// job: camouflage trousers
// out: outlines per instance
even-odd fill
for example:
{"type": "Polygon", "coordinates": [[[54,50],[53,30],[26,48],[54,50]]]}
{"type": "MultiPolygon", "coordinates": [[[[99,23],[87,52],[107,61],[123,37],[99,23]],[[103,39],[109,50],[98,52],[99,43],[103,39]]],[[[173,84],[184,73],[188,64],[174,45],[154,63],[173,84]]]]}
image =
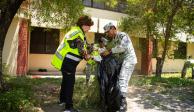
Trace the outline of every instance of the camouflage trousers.
{"type": "Polygon", "coordinates": [[[125,97],[126,97],[128,90],[128,84],[132,74],[134,70],[134,68],[136,64],[132,64],[128,61],[124,60],[124,62],[122,64],[119,76],[119,83],[121,94],[125,97]]]}

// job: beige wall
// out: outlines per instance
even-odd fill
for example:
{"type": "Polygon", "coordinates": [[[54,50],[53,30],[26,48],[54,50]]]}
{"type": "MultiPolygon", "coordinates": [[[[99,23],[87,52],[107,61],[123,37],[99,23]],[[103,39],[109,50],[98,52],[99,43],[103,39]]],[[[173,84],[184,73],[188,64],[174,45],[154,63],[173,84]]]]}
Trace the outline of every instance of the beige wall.
{"type": "MultiPolygon", "coordinates": [[[[56,70],[51,64],[51,60],[53,55],[43,54],[30,54],[29,57],[29,61],[30,71],[38,71],[38,69],[47,69],[49,71],[56,71],[56,70]]],[[[77,67],[77,72],[81,72],[83,71],[85,67],[86,61],[82,60],[84,61],[81,61],[79,65],[77,67]]]]}
{"type": "Polygon", "coordinates": [[[131,37],[130,35],[130,38],[134,47],[137,58],[137,63],[135,67],[135,70],[139,72],[141,71],[141,52],[139,48],[139,38],[137,37],[131,37]]]}
{"type": "Polygon", "coordinates": [[[194,59],[194,43],[188,43],[187,48],[187,56],[192,56],[192,59],[194,59]]]}
{"type": "MultiPolygon", "coordinates": [[[[181,59],[169,59],[165,61],[163,67],[163,72],[181,72],[181,71],[183,67],[184,63],[185,60],[181,59]]],[[[154,73],[156,69],[156,60],[154,57],[152,60],[153,70],[154,73]]]]}
{"type": "MultiPolygon", "coordinates": [[[[181,72],[182,69],[185,61],[184,59],[169,59],[165,61],[163,68],[163,72],[181,72]]],[[[187,48],[187,56],[192,56],[193,60],[194,58],[194,43],[188,43],[187,48]]],[[[153,70],[155,73],[156,67],[156,59],[154,58],[152,60],[153,70]]]]}
{"type": "MultiPolygon", "coordinates": [[[[51,64],[51,60],[53,55],[52,54],[48,55],[49,54],[30,54],[29,57],[29,61],[30,71],[37,71],[39,69],[47,69],[49,71],[56,71],[56,70],[51,64]]],[[[79,72],[83,70],[85,66],[86,61],[85,63],[85,61],[81,61],[77,68],[78,73],[79,72]]]]}
{"type": "Polygon", "coordinates": [[[5,40],[3,49],[3,53],[2,57],[3,65],[5,65],[6,69],[5,67],[4,72],[9,74],[12,75],[16,75],[17,63],[17,58],[18,44],[18,40],[19,24],[19,18],[15,17],[12,22],[8,30],[5,40]]]}
{"type": "Polygon", "coordinates": [[[29,69],[32,70],[38,70],[39,68],[43,69],[47,69],[53,71],[51,70],[55,70],[56,69],[52,67],[51,63],[52,55],[46,54],[30,54],[29,57],[29,69]]]}
{"type": "Polygon", "coordinates": [[[111,11],[106,10],[98,9],[88,7],[87,6],[84,10],[85,13],[91,15],[89,16],[103,19],[117,20],[117,21],[121,20],[122,17],[127,17],[127,15],[122,13],[111,11]]]}

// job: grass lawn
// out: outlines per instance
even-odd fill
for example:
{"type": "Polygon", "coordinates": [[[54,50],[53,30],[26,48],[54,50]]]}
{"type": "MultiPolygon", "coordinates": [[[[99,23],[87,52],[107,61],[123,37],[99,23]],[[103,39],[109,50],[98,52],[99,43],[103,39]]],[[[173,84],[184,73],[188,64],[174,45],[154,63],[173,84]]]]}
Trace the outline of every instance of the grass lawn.
{"type": "MultiPolygon", "coordinates": [[[[58,94],[60,89],[60,85],[61,79],[48,78],[40,79],[33,79],[26,77],[6,77],[6,81],[9,85],[10,86],[10,90],[5,92],[1,92],[0,95],[0,108],[1,112],[36,112],[42,109],[46,112],[46,108],[55,104],[58,102],[58,94]]],[[[161,94],[172,94],[176,95],[176,98],[180,100],[187,98],[192,99],[190,100],[194,102],[194,80],[188,78],[184,79],[179,78],[181,74],[164,74],[163,73],[162,78],[158,78],[151,76],[147,76],[133,75],[132,79],[130,81],[129,85],[146,89],[146,90],[151,92],[156,91],[161,94]],[[181,90],[178,92],[185,91],[190,91],[185,94],[183,94],[174,92],[177,88],[181,90]]],[[[75,107],[79,108],[80,109],[85,111],[83,112],[94,112],[90,110],[97,110],[99,107],[99,91],[97,82],[94,77],[90,82],[89,86],[85,86],[85,77],[83,76],[77,76],[76,79],[74,98],[75,107]]],[[[156,99],[152,103],[157,106],[161,106],[156,99]]],[[[147,97],[148,101],[151,97],[147,97]]]]}

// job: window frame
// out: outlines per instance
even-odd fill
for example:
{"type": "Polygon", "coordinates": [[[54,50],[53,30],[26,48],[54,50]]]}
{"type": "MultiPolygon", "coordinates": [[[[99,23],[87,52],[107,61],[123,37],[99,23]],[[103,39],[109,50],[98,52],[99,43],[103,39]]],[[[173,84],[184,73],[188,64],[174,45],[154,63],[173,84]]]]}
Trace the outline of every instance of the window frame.
{"type": "Polygon", "coordinates": [[[33,54],[54,54],[59,44],[59,41],[60,33],[59,29],[44,28],[40,27],[31,27],[32,29],[30,33],[30,53],[33,54]],[[57,36],[54,36],[55,35],[57,36]],[[53,37],[55,38],[52,38],[53,37]]]}

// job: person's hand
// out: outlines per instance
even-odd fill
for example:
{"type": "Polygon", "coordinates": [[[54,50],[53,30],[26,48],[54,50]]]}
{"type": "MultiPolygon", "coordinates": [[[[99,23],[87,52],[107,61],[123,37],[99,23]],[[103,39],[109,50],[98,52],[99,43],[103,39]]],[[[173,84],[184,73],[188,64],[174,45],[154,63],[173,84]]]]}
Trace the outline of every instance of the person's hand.
{"type": "Polygon", "coordinates": [[[106,56],[110,54],[111,53],[107,50],[102,53],[101,54],[102,56],[106,56]]]}
{"type": "Polygon", "coordinates": [[[101,62],[102,58],[99,54],[98,56],[93,56],[92,59],[96,62],[101,62]]]}
{"type": "Polygon", "coordinates": [[[87,62],[90,58],[91,60],[91,55],[87,54],[85,54],[84,57],[84,58],[87,62]]]}

